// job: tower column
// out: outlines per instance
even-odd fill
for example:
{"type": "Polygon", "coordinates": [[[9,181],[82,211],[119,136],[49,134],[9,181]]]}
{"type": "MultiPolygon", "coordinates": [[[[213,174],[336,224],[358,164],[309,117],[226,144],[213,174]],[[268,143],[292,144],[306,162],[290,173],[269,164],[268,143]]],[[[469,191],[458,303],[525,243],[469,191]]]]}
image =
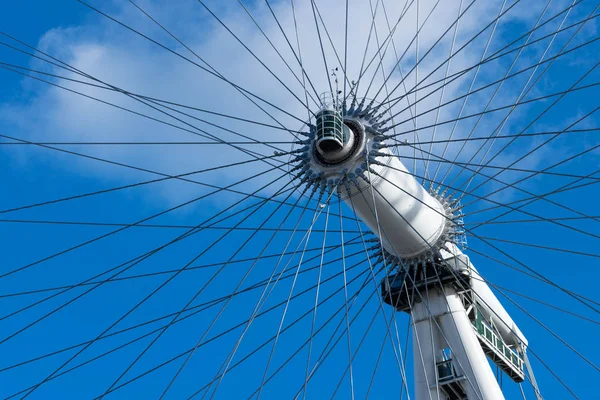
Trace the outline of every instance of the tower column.
{"type": "Polygon", "coordinates": [[[440,356],[450,351],[452,361],[451,365],[457,380],[469,399],[496,400],[503,400],[504,396],[496,380],[459,296],[451,286],[444,286],[445,295],[438,289],[428,290],[428,294],[420,291],[424,301],[417,302],[412,306],[413,328],[413,354],[415,389],[415,399],[420,400],[437,399],[439,394],[441,400],[448,399],[441,386],[447,383],[438,376],[437,364],[441,361],[440,356]]]}

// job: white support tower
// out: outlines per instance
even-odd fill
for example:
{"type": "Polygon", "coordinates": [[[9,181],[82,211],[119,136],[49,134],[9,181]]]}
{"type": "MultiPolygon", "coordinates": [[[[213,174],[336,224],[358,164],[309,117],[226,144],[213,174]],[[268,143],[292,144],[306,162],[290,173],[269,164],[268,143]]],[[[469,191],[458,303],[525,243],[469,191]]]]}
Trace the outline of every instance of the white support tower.
{"type": "Polygon", "coordinates": [[[442,195],[428,192],[387,148],[380,114],[369,106],[362,110],[363,100],[357,109],[343,110],[337,104],[325,106],[317,115],[316,122],[297,158],[300,179],[315,190],[336,191],[379,239],[379,255],[391,273],[383,279],[381,287],[383,300],[400,311],[409,312],[412,318],[414,385],[417,400],[483,399],[488,400],[505,399],[493,372],[490,361],[518,383],[525,379],[524,368],[526,358],[527,340],[465,254],[455,244],[460,244],[462,217],[455,203],[442,195]]]}

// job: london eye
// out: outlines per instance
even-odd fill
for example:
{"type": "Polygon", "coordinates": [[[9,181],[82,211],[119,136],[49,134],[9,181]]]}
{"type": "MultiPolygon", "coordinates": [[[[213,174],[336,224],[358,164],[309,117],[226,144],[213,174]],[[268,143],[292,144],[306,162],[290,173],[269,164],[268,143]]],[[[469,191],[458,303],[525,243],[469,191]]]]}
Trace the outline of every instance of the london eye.
{"type": "Polygon", "coordinates": [[[600,231],[598,209],[600,62],[599,3],[591,1],[457,0],[129,0],[117,1],[76,0],[61,2],[27,1],[4,5],[0,23],[0,144],[2,192],[0,203],[0,397],[7,399],[147,399],[379,399],[458,400],[463,399],[598,399],[600,304],[597,288],[600,231]]]}

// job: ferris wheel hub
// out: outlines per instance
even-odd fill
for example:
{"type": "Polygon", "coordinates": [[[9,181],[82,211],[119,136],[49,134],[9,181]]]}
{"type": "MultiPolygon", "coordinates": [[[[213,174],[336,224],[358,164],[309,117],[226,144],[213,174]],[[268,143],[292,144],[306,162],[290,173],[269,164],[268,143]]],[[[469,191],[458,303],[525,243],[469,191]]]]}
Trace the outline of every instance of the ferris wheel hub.
{"type": "Polygon", "coordinates": [[[378,151],[381,147],[382,133],[372,125],[373,119],[372,115],[356,110],[344,111],[335,107],[329,106],[322,109],[317,113],[315,124],[310,126],[310,132],[306,134],[307,139],[296,143],[306,145],[296,152],[300,153],[295,159],[294,171],[298,171],[297,176],[305,184],[305,188],[310,188],[323,194],[327,191],[346,192],[358,183],[358,179],[365,178],[369,163],[374,162],[378,151]]]}
{"type": "Polygon", "coordinates": [[[382,118],[377,109],[370,106],[363,108],[362,103],[356,108],[352,107],[348,110],[343,106],[325,105],[317,114],[306,140],[298,142],[306,146],[297,151],[295,172],[306,192],[312,189],[312,196],[318,194],[320,200],[327,191],[330,196],[334,194],[346,202],[378,238],[381,242],[382,256],[397,260],[398,264],[418,264],[433,260],[443,246],[454,238],[456,229],[455,214],[452,206],[444,197],[427,191],[404,166],[388,147],[384,133],[386,128],[378,121],[382,118]]]}

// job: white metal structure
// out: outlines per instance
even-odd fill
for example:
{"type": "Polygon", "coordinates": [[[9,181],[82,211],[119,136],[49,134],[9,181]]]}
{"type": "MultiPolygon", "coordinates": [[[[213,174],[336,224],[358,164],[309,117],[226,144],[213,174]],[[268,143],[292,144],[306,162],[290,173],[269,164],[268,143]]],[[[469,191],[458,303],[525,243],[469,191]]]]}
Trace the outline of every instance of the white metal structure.
{"type": "Polygon", "coordinates": [[[596,398],[600,373],[597,345],[600,309],[597,287],[600,233],[599,196],[600,0],[81,0],[66,2],[4,1],[0,23],[0,399],[22,399],[355,400],[531,400],[576,399],[596,398]]]}
{"type": "Polygon", "coordinates": [[[317,123],[301,162],[308,184],[317,187],[346,187],[345,201],[380,240],[382,256],[395,259],[399,266],[400,273],[383,280],[383,297],[392,305],[412,315],[414,380],[416,399],[476,399],[495,400],[504,398],[500,386],[485,355],[518,383],[524,380],[524,360],[526,356],[527,340],[467,257],[455,244],[456,217],[445,199],[432,195],[416,180],[398,158],[386,148],[374,111],[357,109],[345,115],[344,126],[346,141],[325,151],[319,145],[335,136],[335,132],[321,121],[325,118],[341,120],[341,107],[326,107],[317,114],[317,123]]]}

